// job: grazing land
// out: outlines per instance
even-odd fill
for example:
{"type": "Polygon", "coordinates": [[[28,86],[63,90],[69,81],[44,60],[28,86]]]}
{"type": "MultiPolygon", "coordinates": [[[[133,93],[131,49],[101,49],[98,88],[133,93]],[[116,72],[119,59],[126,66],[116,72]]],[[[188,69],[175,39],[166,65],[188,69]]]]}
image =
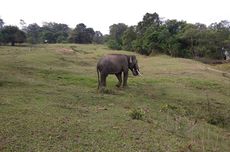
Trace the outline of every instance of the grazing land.
{"type": "Polygon", "coordinates": [[[210,151],[217,152],[227,152],[230,148],[230,68],[229,63],[213,66],[187,59],[160,56],[150,57],[137,55],[143,77],[135,77],[130,74],[128,81],[129,88],[115,88],[117,81],[115,76],[108,76],[107,81],[107,88],[102,92],[97,92],[97,83],[96,64],[98,59],[105,54],[118,53],[133,54],[132,52],[118,51],[113,51],[102,45],[48,44],[47,45],[23,46],[18,47],[0,46],[0,151],[116,151],[171,152],[185,151],[202,152],[210,151]]]}

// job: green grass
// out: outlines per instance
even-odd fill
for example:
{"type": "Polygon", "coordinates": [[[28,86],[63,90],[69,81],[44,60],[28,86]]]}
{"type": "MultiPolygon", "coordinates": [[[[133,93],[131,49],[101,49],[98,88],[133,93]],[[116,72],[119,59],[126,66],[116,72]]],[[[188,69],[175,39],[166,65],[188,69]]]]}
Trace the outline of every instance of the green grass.
{"type": "MultiPolygon", "coordinates": [[[[165,56],[146,57],[136,54],[143,77],[135,77],[130,74],[128,82],[129,88],[119,89],[114,86],[117,82],[115,76],[108,76],[107,81],[108,86],[104,92],[97,92],[97,83],[96,64],[98,59],[105,54],[114,53],[121,53],[132,54],[131,52],[119,51],[112,51],[102,45],[49,44],[47,45],[37,45],[33,47],[16,47],[0,46],[0,151],[117,151],[168,151],[172,152],[185,151],[202,152],[206,151],[227,152],[230,148],[230,79],[217,72],[207,70],[207,67],[214,68],[196,61],[165,56]]],[[[215,69],[229,71],[229,64],[214,67],[215,69]]]]}

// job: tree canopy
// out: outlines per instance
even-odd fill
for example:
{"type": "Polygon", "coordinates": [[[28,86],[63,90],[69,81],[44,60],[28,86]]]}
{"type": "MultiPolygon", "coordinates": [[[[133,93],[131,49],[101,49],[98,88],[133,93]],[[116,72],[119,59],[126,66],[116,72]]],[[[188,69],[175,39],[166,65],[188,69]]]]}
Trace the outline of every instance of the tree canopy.
{"type": "Polygon", "coordinates": [[[4,21],[0,17],[0,44],[12,43],[11,44],[11,45],[15,45],[15,43],[20,43],[27,42],[32,44],[45,43],[76,43],[89,44],[93,43],[100,44],[104,43],[104,38],[103,34],[99,31],[95,32],[93,28],[89,28],[83,23],[78,24],[74,29],[72,29],[66,24],[51,22],[44,22],[42,26],[40,26],[36,23],[32,23],[27,26],[25,21],[21,19],[20,21],[21,29],[20,29],[16,26],[4,26],[4,21]]]}
{"type": "Polygon", "coordinates": [[[20,30],[19,29],[18,27],[14,26],[4,26],[1,31],[2,42],[5,43],[11,43],[12,46],[16,45],[14,44],[17,43],[22,43],[26,40],[26,36],[24,32],[20,30]]]}
{"type": "Polygon", "coordinates": [[[117,23],[119,24],[114,24],[109,27],[110,31],[109,37],[108,44],[110,48],[119,50],[122,49],[122,36],[124,32],[125,32],[128,27],[128,26],[123,23],[117,23]]]}
{"type": "Polygon", "coordinates": [[[184,21],[170,20],[165,20],[161,19],[157,13],[146,13],[141,21],[136,25],[129,27],[123,23],[116,24],[110,25],[110,33],[109,37],[108,46],[113,49],[124,49],[130,51],[134,51],[143,54],[148,55],[152,54],[161,53],[169,55],[174,57],[195,58],[199,58],[206,57],[204,58],[222,59],[224,58],[223,54],[223,50],[230,50],[230,22],[225,20],[218,23],[213,23],[208,27],[201,23],[192,24],[184,21]]]}
{"type": "Polygon", "coordinates": [[[140,21],[135,25],[129,26],[123,23],[112,24],[109,28],[109,35],[103,35],[100,31],[96,31],[92,28],[88,27],[83,23],[77,24],[75,28],[70,28],[67,24],[51,22],[44,22],[42,27],[35,23],[27,25],[25,21],[21,19],[20,22],[21,27],[20,30],[17,26],[5,25],[3,19],[0,18],[0,45],[10,43],[11,45],[15,45],[15,43],[21,43],[25,42],[33,44],[40,43],[73,43],[88,44],[95,43],[99,44],[106,43],[112,49],[120,50],[122,49],[137,52],[144,55],[159,54],[166,54],[174,57],[193,58],[201,58],[224,59],[224,51],[230,51],[230,21],[225,20],[207,25],[200,23],[192,24],[185,21],[179,21],[175,19],[171,20],[163,19],[156,13],[146,13],[141,21],[140,21]]]}
{"type": "Polygon", "coordinates": [[[70,41],[71,42],[85,44],[89,44],[93,42],[93,40],[95,33],[93,29],[94,28],[87,28],[85,24],[81,23],[77,25],[70,35],[69,39],[70,41]]]}

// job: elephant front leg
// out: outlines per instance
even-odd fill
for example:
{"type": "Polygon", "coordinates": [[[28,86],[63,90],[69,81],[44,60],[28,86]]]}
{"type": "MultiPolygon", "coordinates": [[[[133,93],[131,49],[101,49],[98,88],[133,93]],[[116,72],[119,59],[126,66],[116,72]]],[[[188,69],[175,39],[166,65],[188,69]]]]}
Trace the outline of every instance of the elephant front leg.
{"type": "Polygon", "coordinates": [[[127,85],[128,74],[128,70],[127,72],[124,72],[123,79],[123,87],[126,87],[127,85]]]}
{"type": "Polygon", "coordinates": [[[115,74],[118,80],[118,83],[115,85],[119,88],[121,86],[122,82],[122,73],[117,73],[119,74],[115,74]]]}

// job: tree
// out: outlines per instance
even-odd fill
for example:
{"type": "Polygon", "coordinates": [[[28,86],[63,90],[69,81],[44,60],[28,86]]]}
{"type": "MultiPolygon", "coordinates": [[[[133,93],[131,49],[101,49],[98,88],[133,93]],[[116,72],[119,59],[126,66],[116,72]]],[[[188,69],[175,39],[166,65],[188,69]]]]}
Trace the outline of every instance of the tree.
{"type": "Polygon", "coordinates": [[[3,28],[4,24],[3,18],[2,20],[0,17],[0,30],[3,28]]]}
{"type": "Polygon", "coordinates": [[[44,43],[44,41],[48,41],[48,43],[56,43],[67,42],[68,37],[70,29],[68,26],[69,25],[59,23],[51,22],[46,22],[44,23],[43,24],[43,25],[41,29],[42,32],[41,37],[43,41],[44,43]]]}
{"type": "Polygon", "coordinates": [[[230,49],[229,43],[230,45],[230,22],[226,20],[224,20],[217,23],[212,23],[208,28],[209,31],[211,31],[207,34],[212,35],[208,37],[209,41],[212,42],[211,44],[207,45],[208,49],[208,51],[206,53],[209,57],[219,59],[223,59],[224,57],[223,51],[226,49],[230,50],[228,49],[230,49]]]}
{"type": "Polygon", "coordinates": [[[85,24],[81,23],[80,24],[79,23],[71,33],[70,38],[69,36],[69,40],[75,43],[85,44],[89,44],[93,42],[93,40],[95,33],[93,29],[94,28],[87,28],[85,24]]]}
{"type": "Polygon", "coordinates": [[[12,46],[16,45],[14,44],[17,43],[23,43],[26,39],[25,33],[23,31],[19,30],[20,29],[16,26],[4,26],[3,30],[2,28],[3,42],[6,43],[11,43],[12,46]]]}
{"type": "Polygon", "coordinates": [[[85,43],[88,43],[90,44],[94,41],[93,40],[95,33],[93,29],[94,28],[86,28],[85,33],[84,31],[85,43]]]}
{"type": "Polygon", "coordinates": [[[41,33],[41,27],[35,23],[31,24],[30,23],[26,29],[27,37],[27,41],[30,43],[35,44],[41,42],[41,37],[40,39],[41,33]]]}
{"type": "Polygon", "coordinates": [[[26,40],[26,36],[25,32],[24,32],[20,30],[18,32],[17,30],[15,41],[17,43],[24,43],[26,40]]]}
{"type": "Polygon", "coordinates": [[[144,16],[142,21],[138,23],[137,28],[137,34],[139,35],[143,35],[147,29],[151,26],[151,27],[155,27],[156,29],[160,27],[161,23],[162,23],[158,14],[156,12],[152,14],[150,13],[146,13],[144,16]]]}
{"type": "Polygon", "coordinates": [[[109,43],[109,47],[113,49],[118,49],[119,51],[122,47],[122,38],[123,34],[126,30],[129,27],[123,23],[117,23],[119,24],[114,24],[109,27],[110,29],[110,35],[109,40],[110,38],[108,45],[109,43]]]}
{"type": "Polygon", "coordinates": [[[186,26],[186,22],[182,21],[172,20],[167,20],[164,25],[165,25],[168,30],[169,31],[171,35],[173,35],[177,34],[182,31],[182,29],[186,26]]]}
{"type": "Polygon", "coordinates": [[[187,25],[186,22],[182,21],[172,20],[166,20],[162,26],[160,27],[163,28],[162,32],[160,33],[159,38],[160,39],[162,52],[168,55],[175,57],[184,57],[186,56],[185,49],[183,49],[181,44],[179,40],[179,35],[183,30],[186,25],[187,25]]]}
{"type": "Polygon", "coordinates": [[[3,35],[1,31],[4,25],[3,19],[0,18],[0,46],[3,41],[3,35]]]}
{"type": "Polygon", "coordinates": [[[20,23],[21,29],[23,32],[27,32],[26,31],[27,26],[26,28],[26,22],[22,19],[20,19],[20,23]]]}
{"type": "Polygon", "coordinates": [[[93,37],[93,42],[97,44],[103,44],[104,43],[104,39],[103,34],[99,31],[95,31],[95,33],[93,37]]]}
{"type": "Polygon", "coordinates": [[[54,43],[58,42],[57,41],[57,38],[56,38],[54,33],[50,31],[44,31],[43,30],[42,35],[43,42],[54,43]]]}
{"type": "Polygon", "coordinates": [[[158,40],[158,36],[159,32],[158,31],[162,23],[158,14],[156,13],[150,14],[152,13],[146,13],[143,18],[142,21],[139,22],[135,29],[136,37],[136,38],[132,43],[133,50],[134,50],[142,54],[150,55],[151,53],[157,51],[158,47],[159,49],[158,40]],[[150,32],[152,33],[149,33],[150,32]]]}
{"type": "Polygon", "coordinates": [[[191,24],[187,24],[184,28],[183,30],[185,30],[181,33],[180,38],[182,43],[183,41],[187,46],[187,47],[189,50],[189,55],[190,53],[193,58],[197,57],[197,54],[195,49],[197,45],[198,47],[198,37],[199,31],[195,25],[191,24]]]}
{"type": "Polygon", "coordinates": [[[152,26],[148,28],[145,32],[143,36],[143,44],[142,44],[145,51],[144,54],[148,55],[154,53],[159,53],[159,50],[161,50],[159,35],[160,35],[161,31],[158,30],[160,29],[156,30],[155,26],[152,26]]]}
{"type": "Polygon", "coordinates": [[[135,27],[133,26],[130,27],[129,26],[126,30],[126,32],[125,30],[122,37],[122,41],[123,49],[130,51],[134,48],[133,47],[132,44],[135,39],[136,41],[137,35],[135,31],[135,27]]]}

